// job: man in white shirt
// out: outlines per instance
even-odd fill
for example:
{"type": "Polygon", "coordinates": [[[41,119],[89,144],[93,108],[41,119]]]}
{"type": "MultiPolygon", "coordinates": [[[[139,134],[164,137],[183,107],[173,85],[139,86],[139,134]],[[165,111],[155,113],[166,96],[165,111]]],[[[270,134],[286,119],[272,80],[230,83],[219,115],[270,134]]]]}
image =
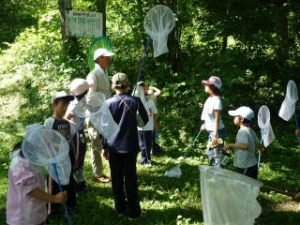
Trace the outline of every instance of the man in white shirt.
{"type": "MultiPolygon", "coordinates": [[[[90,95],[96,92],[99,92],[105,95],[106,100],[111,97],[111,87],[108,76],[107,71],[110,64],[111,58],[114,54],[114,53],[103,48],[100,48],[95,51],[94,55],[95,67],[88,75],[86,79],[90,86],[87,96],[87,102],[90,95]]],[[[98,132],[90,122],[88,122],[88,131],[89,137],[91,141],[92,146],[91,157],[93,174],[97,182],[106,183],[110,182],[110,178],[103,174],[103,166],[101,153],[102,149],[101,137],[98,132]]]]}

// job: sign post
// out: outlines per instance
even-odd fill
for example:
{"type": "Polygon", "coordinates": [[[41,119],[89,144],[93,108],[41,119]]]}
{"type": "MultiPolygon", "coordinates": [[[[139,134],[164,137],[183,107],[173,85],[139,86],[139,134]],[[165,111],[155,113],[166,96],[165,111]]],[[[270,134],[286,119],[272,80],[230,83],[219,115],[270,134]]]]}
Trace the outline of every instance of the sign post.
{"type": "Polygon", "coordinates": [[[102,36],[103,32],[103,15],[102,13],[92,12],[87,12],[68,10],[70,11],[66,11],[66,36],[72,36],[91,37],[102,36]]]}

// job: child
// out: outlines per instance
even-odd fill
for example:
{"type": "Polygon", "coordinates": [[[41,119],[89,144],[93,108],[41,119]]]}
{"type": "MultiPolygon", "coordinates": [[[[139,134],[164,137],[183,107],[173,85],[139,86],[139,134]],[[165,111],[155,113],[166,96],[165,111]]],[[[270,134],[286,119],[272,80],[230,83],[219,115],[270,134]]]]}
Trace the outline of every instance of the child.
{"type": "MultiPolygon", "coordinates": [[[[159,145],[159,136],[158,115],[158,111],[155,115],[154,113],[154,128],[152,136],[152,154],[154,155],[158,155],[164,153],[159,145]]],[[[144,84],[144,92],[148,99],[152,101],[156,108],[156,104],[157,96],[158,98],[161,94],[161,90],[153,86],[150,86],[145,83],[144,84]]]]}
{"type": "Polygon", "coordinates": [[[18,225],[22,224],[31,225],[42,225],[46,224],[47,215],[46,202],[59,203],[64,203],[67,199],[67,195],[66,191],[57,193],[53,195],[45,192],[44,177],[40,169],[30,164],[27,159],[23,155],[21,149],[21,143],[15,144],[12,154],[12,159],[9,171],[9,180],[6,209],[6,223],[9,225],[18,225]]]}
{"type": "Polygon", "coordinates": [[[221,118],[222,104],[220,96],[221,92],[220,90],[222,86],[222,82],[220,78],[216,76],[212,76],[207,80],[203,80],[202,83],[205,88],[205,92],[210,95],[205,102],[201,116],[201,120],[205,123],[202,125],[201,130],[205,130],[209,132],[208,140],[208,144],[207,153],[209,161],[209,164],[215,167],[221,167],[222,149],[218,145],[219,139],[224,140],[224,125],[221,118]]]}
{"type": "Polygon", "coordinates": [[[254,112],[248,107],[243,106],[237,109],[229,111],[229,115],[234,116],[234,124],[240,127],[237,134],[235,143],[227,144],[223,147],[225,151],[229,149],[234,149],[234,165],[238,172],[253,178],[257,179],[258,174],[258,170],[257,159],[254,153],[257,145],[261,151],[264,147],[261,145],[257,136],[251,127],[250,128],[251,121],[254,117],[254,112]]]}
{"type": "Polygon", "coordinates": [[[88,82],[84,79],[80,78],[76,78],[71,82],[70,87],[70,92],[75,98],[69,105],[66,114],[65,118],[73,122],[75,126],[77,131],[75,135],[73,140],[75,144],[75,161],[74,174],[76,191],[81,192],[86,192],[87,188],[85,180],[83,173],[83,168],[86,151],[87,148],[86,139],[84,132],[84,122],[85,118],[81,118],[77,116],[74,110],[79,101],[84,98],[88,91],[89,87],[88,82]]]}
{"type": "MultiPolygon", "coordinates": [[[[71,161],[72,169],[70,176],[70,180],[68,185],[62,186],[63,189],[67,191],[68,195],[68,199],[66,203],[69,209],[74,209],[76,205],[76,196],[74,186],[75,181],[73,176],[74,164],[74,155],[73,144],[71,134],[72,136],[73,130],[71,133],[72,127],[70,122],[63,118],[70,102],[70,101],[74,100],[74,97],[70,95],[63,91],[53,94],[52,100],[53,116],[47,119],[44,123],[45,128],[57,130],[63,136],[68,140],[70,144],[70,148],[69,155],[71,161]]],[[[59,186],[54,180],[50,178],[49,181],[49,189],[50,193],[55,194],[59,192],[59,186]]],[[[60,205],[56,204],[51,204],[49,207],[49,214],[60,215],[61,211],[60,209],[60,205]]]]}
{"type": "Polygon", "coordinates": [[[112,78],[112,89],[117,93],[114,96],[106,101],[114,120],[119,126],[120,130],[115,137],[108,140],[104,148],[103,154],[109,161],[111,172],[113,192],[116,212],[120,216],[127,212],[130,220],[143,216],[144,214],[143,210],[141,210],[138,192],[137,174],[136,167],[137,155],[139,151],[137,124],[136,115],[138,111],[143,123],[148,123],[148,118],[147,113],[140,99],[129,95],[128,92],[130,83],[126,74],[122,73],[117,73],[112,78]]]}
{"type": "Polygon", "coordinates": [[[148,90],[144,88],[145,85],[144,81],[140,81],[137,85],[137,94],[140,99],[141,99],[144,106],[147,111],[149,119],[148,123],[143,127],[138,127],[139,143],[141,151],[141,164],[145,166],[151,167],[152,166],[151,159],[151,151],[153,144],[153,134],[154,130],[158,130],[157,124],[157,120],[156,120],[158,112],[155,104],[151,99],[150,101],[146,95],[145,97],[145,93],[148,90]]]}

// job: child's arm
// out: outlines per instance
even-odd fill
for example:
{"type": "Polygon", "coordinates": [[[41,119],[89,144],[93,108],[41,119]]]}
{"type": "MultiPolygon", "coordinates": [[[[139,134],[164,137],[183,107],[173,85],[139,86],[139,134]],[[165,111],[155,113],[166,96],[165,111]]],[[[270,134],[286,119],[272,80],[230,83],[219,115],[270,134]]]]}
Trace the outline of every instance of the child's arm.
{"type": "Polygon", "coordinates": [[[265,150],[264,145],[259,143],[259,145],[258,143],[256,147],[260,150],[258,151],[263,152],[265,150]]]}
{"type": "Polygon", "coordinates": [[[38,188],[36,188],[27,194],[33,197],[42,201],[54,203],[61,203],[66,202],[67,198],[67,193],[66,191],[62,192],[57,193],[59,194],[53,195],[49,194],[38,188]]]}
{"type": "Polygon", "coordinates": [[[218,143],[218,135],[219,127],[220,115],[220,111],[218,110],[214,110],[215,121],[214,132],[214,136],[212,140],[212,143],[210,144],[215,145],[218,143]]]}
{"type": "Polygon", "coordinates": [[[150,94],[152,91],[154,95],[155,96],[157,97],[161,95],[161,90],[155,87],[151,86],[150,85],[148,93],[150,90],[150,94]]]}
{"type": "Polygon", "coordinates": [[[224,150],[226,151],[230,149],[234,149],[247,150],[249,149],[249,145],[248,144],[236,143],[232,143],[228,144],[225,144],[224,146],[224,150]]]}

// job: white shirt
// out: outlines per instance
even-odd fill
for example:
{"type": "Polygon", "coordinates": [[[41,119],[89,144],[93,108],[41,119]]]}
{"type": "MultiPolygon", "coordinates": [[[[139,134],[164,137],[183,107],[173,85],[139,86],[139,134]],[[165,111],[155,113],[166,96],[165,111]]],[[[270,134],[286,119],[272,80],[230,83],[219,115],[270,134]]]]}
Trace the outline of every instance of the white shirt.
{"type": "Polygon", "coordinates": [[[146,106],[149,110],[148,115],[149,120],[147,124],[143,127],[138,127],[138,130],[141,131],[150,131],[154,130],[154,114],[157,114],[158,112],[157,108],[154,102],[155,101],[149,100],[145,102],[147,103],[145,104],[148,104],[144,107],[146,108],[146,106]]]}
{"type": "Polygon", "coordinates": [[[78,117],[75,111],[75,109],[78,103],[78,100],[75,98],[74,100],[69,103],[71,104],[69,104],[65,115],[71,114],[75,115],[74,116],[73,120],[70,121],[74,128],[75,126],[76,130],[83,130],[84,128],[84,118],[82,118],[78,117]]]}
{"type": "MultiPolygon", "coordinates": [[[[203,110],[201,116],[201,121],[202,119],[205,123],[205,127],[207,131],[214,131],[215,123],[215,117],[214,112],[215,110],[220,111],[222,110],[222,104],[221,100],[219,96],[209,96],[205,102],[203,110]]],[[[219,125],[219,129],[223,129],[224,127],[223,121],[220,118],[219,125]]]]}

